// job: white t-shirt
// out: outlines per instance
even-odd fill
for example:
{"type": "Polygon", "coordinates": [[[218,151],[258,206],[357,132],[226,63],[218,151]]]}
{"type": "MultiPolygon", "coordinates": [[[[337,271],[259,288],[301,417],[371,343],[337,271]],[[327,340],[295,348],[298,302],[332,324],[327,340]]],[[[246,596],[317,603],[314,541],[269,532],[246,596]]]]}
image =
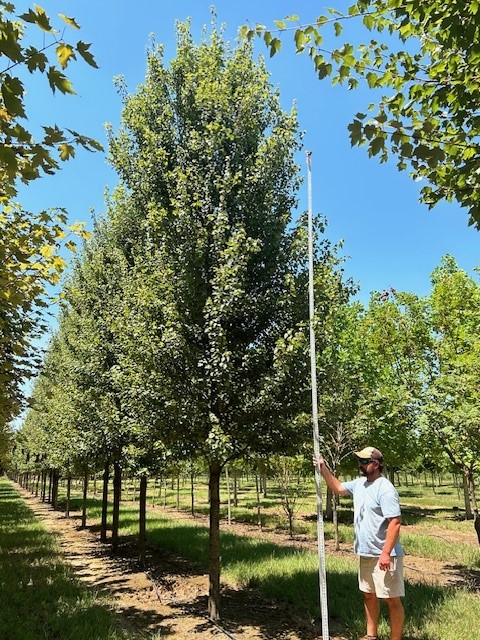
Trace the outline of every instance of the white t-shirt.
{"type": "MultiPolygon", "coordinates": [[[[389,480],[382,476],[370,483],[363,477],[342,483],[344,489],[353,496],[354,512],[354,552],[360,556],[373,557],[380,555],[384,546],[389,519],[400,516],[400,509],[398,492],[389,480]]],[[[398,541],[391,553],[392,556],[404,556],[402,545],[398,541]]]]}

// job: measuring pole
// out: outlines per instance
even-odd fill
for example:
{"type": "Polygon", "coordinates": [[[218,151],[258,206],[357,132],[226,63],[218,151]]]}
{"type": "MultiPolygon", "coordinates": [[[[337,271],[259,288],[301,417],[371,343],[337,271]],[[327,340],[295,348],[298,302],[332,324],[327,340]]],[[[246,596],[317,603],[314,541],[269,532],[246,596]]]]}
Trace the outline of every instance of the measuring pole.
{"type": "MultiPolygon", "coordinates": [[[[308,183],[308,244],[309,266],[309,309],[310,343],[311,377],[312,403],[312,418],[314,449],[315,459],[320,453],[318,419],[317,383],[316,370],[316,354],[314,324],[315,311],[314,294],[313,229],[312,196],[311,163],[311,151],[307,151],[306,156],[308,183]]],[[[326,568],[322,500],[322,479],[317,465],[315,463],[315,476],[317,500],[317,533],[319,568],[319,590],[323,640],[329,640],[328,609],[326,578],[326,568]]]]}

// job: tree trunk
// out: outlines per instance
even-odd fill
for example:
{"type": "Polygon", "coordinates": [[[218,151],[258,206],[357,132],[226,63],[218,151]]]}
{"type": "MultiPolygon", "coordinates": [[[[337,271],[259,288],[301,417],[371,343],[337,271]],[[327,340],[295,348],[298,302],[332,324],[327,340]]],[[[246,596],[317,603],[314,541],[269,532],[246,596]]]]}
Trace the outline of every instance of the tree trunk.
{"type": "Polygon", "coordinates": [[[42,484],[41,497],[41,501],[44,502],[46,501],[46,490],[47,476],[47,472],[45,469],[42,473],[42,484]]]}
{"type": "Polygon", "coordinates": [[[471,485],[470,470],[465,466],[462,467],[463,481],[464,498],[465,510],[465,519],[473,519],[473,513],[471,501],[471,485]]]}
{"type": "Polygon", "coordinates": [[[238,506],[238,480],[237,476],[238,476],[237,470],[234,469],[232,473],[233,477],[233,505],[236,509],[238,506]]]}
{"type": "Polygon", "coordinates": [[[67,490],[66,497],[65,512],[65,516],[68,517],[70,516],[70,507],[71,487],[71,481],[72,479],[70,473],[67,478],[67,490]]]}
{"type": "Polygon", "coordinates": [[[195,475],[194,472],[193,463],[192,466],[190,476],[190,482],[191,504],[191,513],[192,517],[195,517],[195,507],[194,509],[195,503],[194,483],[194,479],[195,475]]]}
{"type": "Polygon", "coordinates": [[[209,553],[209,587],[208,612],[210,619],[214,621],[219,620],[220,616],[220,509],[220,484],[221,466],[217,463],[210,463],[209,487],[210,505],[209,553]]]}
{"type": "Polygon", "coordinates": [[[263,472],[261,476],[263,491],[263,497],[266,498],[268,497],[267,490],[267,476],[266,472],[263,472]]]}
{"type": "Polygon", "coordinates": [[[332,505],[332,518],[334,530],[334,539],[335,551],[339,551],[340,548],[339,543],[339,534],[338,511],[338,500],[337,495],[333,494],[331,499],[332,505]]]}
{"type": "Polygon", "coordinates": [[[81,524],[81,528],[86,528],[87,510],[87,499],[88,487],[89,477],[88,472],[85,468],[84,473],[83,483],[82,504],[82,511],[81,524]]]}
{"type": "Polygon", "coordinates": [[[477,508],[475,508],[474,511],[474,528],[477,535],[478,543],[480,546],[480,515],[477,508]]]}
{"type": "Polygon", "coordinates": [[[257,473],[255,475],[256,494],[257,518],[257,523],[260,529],[262,529],[262,525],[261,510],[260,496],[259,477],[257,473]]]}
{"type": "Polygon", "coordinates": [[[332,490],[327,486],[326,500],[325,513],[325,520],[329,522],[333,522],[333,502],[334,498],[332,490]]]}
{"type": "Polygon", "coordinates": [[[145,474],[140,477],[139,498],[139,539],[138,543],[139,553],[139,561],[142,568],[145,564],[146,556],[146,512],[147,490],[147,477],[145,474]]]}
{"type": "Polygon", "coordinates": [[[103,478],[102,501],[101,527],[100,538],[102,543],[107,543],[107,527],[108,505],[108,482],[109,484],[110,467],[108,459],[105,463],[103,478]]]}
{"type": "Polygon", "coordinates": [[[388,476],[390,481],[394,486],[395,484],[395,470],[393,467],[389,467],[391,468],[388,468],[388,476]]]}
{"type": "Polygon", "coordinates": [[[53,471],[51,468],[48,475],[49,476],[48,485],[48,494],[47,501],[48,503],[52,504],[52,498],[53,478],[53,471]]]}
{"type": "Polygon", "coordinates": [[[52,497],[52,505],[54,509],[57,509],[58,505],[58,492],[59,486],[60,474],[59,470],[55,469],[53,472],[53,476],[52,497]]]}
{"type": "Polygon", "coordinates": [[[114,465],[113,490],[113,500],[112,523],[112,551],[114,555],[118,552],[119,538],[119,519],[121,495],[122,479],[121,467],[119,462],[115,460],[114,465]]]}
{"type": "Polygon", "coordinates": [[[227,490],[227,517],[228,525],[231,525],[231,508],[230,487],[230,479],[228,470],[228,466],[226,466],[225,469],[226,480],[227,490]]]}

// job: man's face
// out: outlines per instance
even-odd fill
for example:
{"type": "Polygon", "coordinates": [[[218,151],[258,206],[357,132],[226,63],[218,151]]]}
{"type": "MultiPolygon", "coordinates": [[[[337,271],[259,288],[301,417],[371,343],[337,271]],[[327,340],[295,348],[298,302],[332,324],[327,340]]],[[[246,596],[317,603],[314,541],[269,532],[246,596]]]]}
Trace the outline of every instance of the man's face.
{"type": "Polygon", "coordinates": [[[369,477],[374,475],[380,463],[376,460],[359,458],[358,461],[360,474],[368,479],[369,477]]]}

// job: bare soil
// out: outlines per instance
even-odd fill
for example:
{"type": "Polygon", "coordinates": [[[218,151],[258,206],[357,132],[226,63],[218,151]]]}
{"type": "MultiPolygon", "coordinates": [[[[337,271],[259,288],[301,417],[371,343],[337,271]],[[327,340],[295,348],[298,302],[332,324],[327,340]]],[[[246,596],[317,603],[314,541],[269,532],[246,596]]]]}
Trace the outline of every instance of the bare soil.
{"type": "MultiPolygon", "coordinates": [[[[100,543],[98,532],[81,528],[78,515],[68,518],[23,490],[22,495],[36,516],[42,519],[47,529],[58,536],[59,544],[66,561],[73,569],[78,579],[97,592],[108,594],[116,613],[119,627],[129,632],[142,632],[160,637],[189,638],[193,635],[200,640],[228,638],[238,640],[310,640],[321,637],[320,625],[285,606],[266,599],[254,590],[236,588],[232,585],[222,585],[222,622],[218,625],[207,618],[208,574],[190,562],[163,550],[149,549],[146,570],[139,567],[134,554],[133,545],[126,542],[122,545],[118,556],[111,557],[109,546],[100,543]]],[[[449,564],[409,555],[406,559],[405,573],[408,580],[446,586],[463,585],[480,589],[480,576],[449,564]]],[[[317,542],[306,536],[298,537],[292,540],[286,534],[267,532],[259,533],[258,528],[236,523],[230,525],[237,534],[262,536],[281,544],[316,550],[317,542]]],[[[327,553],[333,555],[351,555],[350,545],[344,545],[336,552],[327,540],[327,553]]],[[[350,636],[342,634],[342,630],[330,627],[330,640],[350,640],[350,636]]],[[[472,531],[471,541],[474,546],[477,539],[472,531]]],[[[175,517],[189,517],[176,512],[175,517]]]]}

